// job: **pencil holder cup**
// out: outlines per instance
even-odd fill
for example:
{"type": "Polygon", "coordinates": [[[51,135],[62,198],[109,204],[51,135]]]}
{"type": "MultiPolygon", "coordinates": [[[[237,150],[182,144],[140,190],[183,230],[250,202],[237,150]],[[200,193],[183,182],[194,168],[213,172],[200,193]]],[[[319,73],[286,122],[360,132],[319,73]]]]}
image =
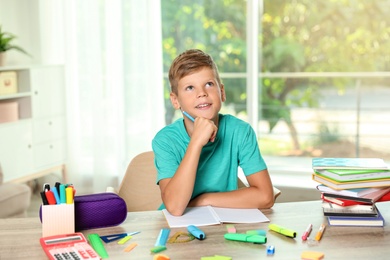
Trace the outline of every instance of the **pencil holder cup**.
{"type": "Polygon", "coordinates": [[[57,235],[75,233],[75,221],[74,204],[57,204],[55,205],[42,205],[42,237],[52,236],[57,235]]]}

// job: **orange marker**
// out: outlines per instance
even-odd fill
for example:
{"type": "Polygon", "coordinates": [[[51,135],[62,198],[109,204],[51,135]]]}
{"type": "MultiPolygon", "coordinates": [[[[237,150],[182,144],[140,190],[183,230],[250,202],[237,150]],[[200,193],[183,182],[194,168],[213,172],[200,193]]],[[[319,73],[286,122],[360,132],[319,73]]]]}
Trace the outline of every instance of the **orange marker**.
{"type": "Polygon", "coordinates": [[[316,241],[320,241],[324,232],[326,226],[324,225],[326,224],[321,224],[320,228],[316,235],[315,239],[316,241]]]}

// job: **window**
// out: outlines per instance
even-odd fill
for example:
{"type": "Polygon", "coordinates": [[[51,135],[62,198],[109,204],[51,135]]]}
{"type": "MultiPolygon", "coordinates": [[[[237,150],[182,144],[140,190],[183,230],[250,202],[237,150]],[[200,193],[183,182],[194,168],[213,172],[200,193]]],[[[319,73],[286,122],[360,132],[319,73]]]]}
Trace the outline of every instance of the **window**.
{"type": "MultiPolygon", "coordinates": [[[[163,58],[165,75],[172,60],[185,49],[200,48],[212,55],[218,66],[226,88],[227,98],[222,112],[233,114],[247,121],[250,113],[258,114],[258,123],[252,124],[258,133],[260,148],[272,173],[304,175],[305,180],[309,178],[312,157],[380,157],[390,162],[390,112],[388,98],[390,91],[390,55],[387,51],[390,47],[390,18],[385,12],[390,6],[390,2],[381,0],[368,1],[360,0],[319,2],[307,0],[294,1],[282,0],[259,0],[258,19],[248,19],[247,6],[252,1],[232,0],[198,0],[194,1],[162,0],[163,58]],[[258,94],[258,104],[247,106],[250,93],[246,85],[251,74],[247,66],[247,57],[252,53],[258,53],[259,68],[258,81],[253,92],[258,94]],[[256,45],[247,44],[252,32],[246,28],[259,28],[256,45]],[[256,20],[260,22],[255,26],[248,24],[256,20]]],[[[165,77],[166,125],[178,117],[169,102],[169,83],[165,77]]]]}

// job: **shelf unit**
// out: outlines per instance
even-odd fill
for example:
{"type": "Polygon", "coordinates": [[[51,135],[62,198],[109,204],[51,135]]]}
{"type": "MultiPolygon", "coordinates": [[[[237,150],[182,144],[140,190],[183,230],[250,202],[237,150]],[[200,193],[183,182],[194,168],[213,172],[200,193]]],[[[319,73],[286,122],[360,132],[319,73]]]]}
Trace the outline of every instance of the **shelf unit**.
{"type": "Polygon", "coordinates": [[[16,102],[18,106],[18,121],[0,123],[0,163],[3,169],[4,175],[4,182],[25,182],[29,180],[43,176],[48,173],[60,171],[65,179],[66,142],[65,99],[64,74],[64,69],[62,65],[52,65],[48,66],[8,67],[0,67],[0,72],[7,71],[15,71],[17,74],[18,89],[16,94],[0,95],[0,103],[12,102],[16,102]]]}

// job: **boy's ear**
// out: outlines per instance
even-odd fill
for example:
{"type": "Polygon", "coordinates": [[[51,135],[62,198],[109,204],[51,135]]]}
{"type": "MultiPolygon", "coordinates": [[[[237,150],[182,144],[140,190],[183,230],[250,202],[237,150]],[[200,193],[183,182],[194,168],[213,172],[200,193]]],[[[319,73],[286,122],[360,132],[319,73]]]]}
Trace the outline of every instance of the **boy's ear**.
{"type": "Polygon", "coordinates": [[[172,104],[175,109],[180,109],[181,106],[180,105],[176,95],[175,94],[171,92],[170,95],[170,99],[172,104]]]}
{"type": "Polygon", "coordinates": [[[226,101],[226,95],[225,91],[224,84],[221,84],[220,91],[221,89],[221,98],[222,102],[226,101]]]}

